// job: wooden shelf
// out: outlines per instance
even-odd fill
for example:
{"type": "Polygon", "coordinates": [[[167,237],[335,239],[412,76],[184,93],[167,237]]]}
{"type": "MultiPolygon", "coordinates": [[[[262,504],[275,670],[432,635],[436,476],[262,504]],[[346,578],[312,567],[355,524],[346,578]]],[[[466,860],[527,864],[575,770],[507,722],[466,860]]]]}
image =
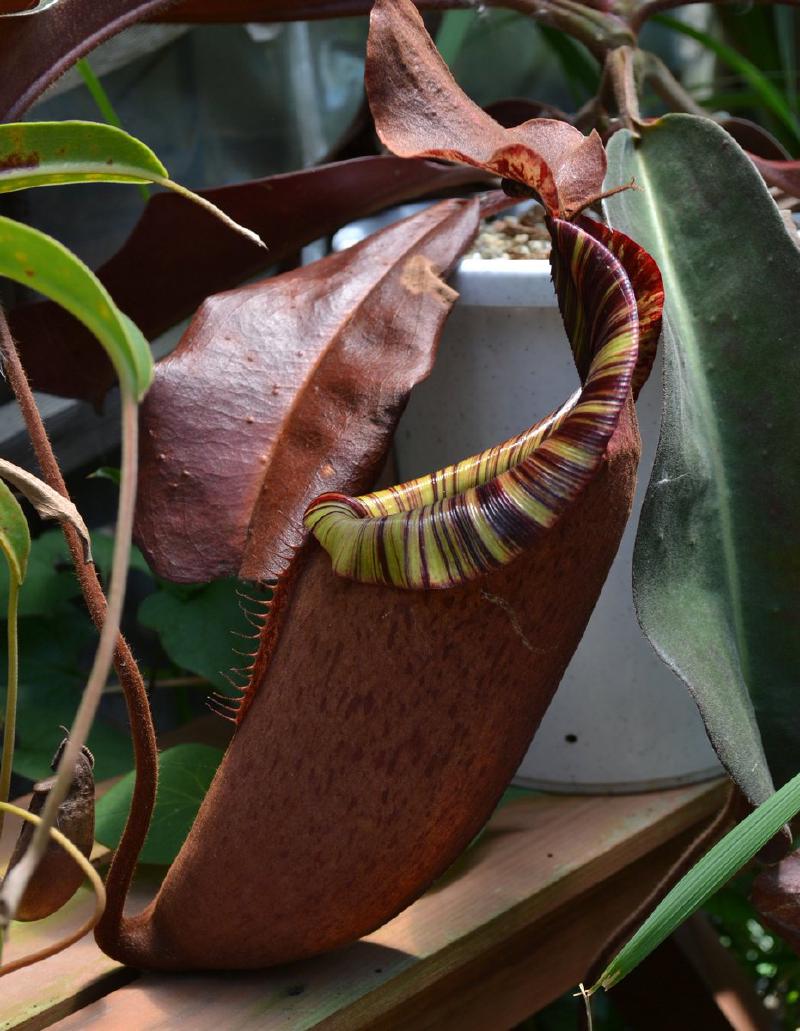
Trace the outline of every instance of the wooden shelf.
{"type": "MultiPolygon", "coordinates": [[[[2,979],[0,1028],[33,1031],[41,1028],[151,1031],[184,1027],[193,1029],[246,1028],[289,1031],[304,1029],[450,1029],[482,1031],[511,1027],[578,983],[606,936],[649,891],[703,824],[719,811],[727,788],[723,781],[639,795],[604,797],[553,796],[519,791],[494,814],[481,838],[424,897],[370,937],[328,956],[258,973],[163,976],[126,969],[104,956],[89,937],[55,958],[2,979]]],[[[37,947],[79,921],[91,900],[83,891],[62,912],[36,925],[16,925],[7,958],[37,947]]],[[[131,899],[131,909],[143,906],[157,885],[140,880],[131,899]]]]}

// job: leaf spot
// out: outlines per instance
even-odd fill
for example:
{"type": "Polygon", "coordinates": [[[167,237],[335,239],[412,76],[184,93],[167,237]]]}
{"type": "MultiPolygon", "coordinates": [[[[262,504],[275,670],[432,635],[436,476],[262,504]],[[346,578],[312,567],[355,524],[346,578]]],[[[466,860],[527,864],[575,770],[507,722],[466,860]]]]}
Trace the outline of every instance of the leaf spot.
{"type": "Polygon", "coordinates": [[[405,262],[401,276],[403,285],[411,293],[416,295],[428,293],[438,298],[446,304],[450,305],[459,297],[458,293],[437,275],[432,261],[423,255],[414,255],[405,262]]]}

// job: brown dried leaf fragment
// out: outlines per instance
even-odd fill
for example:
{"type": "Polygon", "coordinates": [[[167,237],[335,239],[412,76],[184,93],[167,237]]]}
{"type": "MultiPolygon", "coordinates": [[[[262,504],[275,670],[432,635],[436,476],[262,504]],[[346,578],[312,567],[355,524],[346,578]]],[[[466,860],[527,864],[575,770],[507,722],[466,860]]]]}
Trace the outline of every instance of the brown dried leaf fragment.
{"type": "MultiPolygon", "coordinates": [[[[14,919],[22,921],[39,920],[55,912],[68,902],[81,885],[84,875],[82,870],[57,842],[51,840],[44,856],[26,890],[14,919]]],[[[90,751],[85,746],[78,758],[74,780],[66,797],[59,807],[56,828],[74,843],[87,858],[91,853],[94,841],[94,760],[90,751]]],[[[55,777],[35,784],[28,810],[37,815],[41,813],[55,777]]],[[[9,866],[9,870],[19,862],[29,843],[35,829],[33,825],[26,823],[21,830],[9,866]]],[[[67,739],[65,739],[56,752],[51,767],[56,768],[67,739]]]]}
{"type": "Polygon", "coordinates": [[[537,192],[550,213],[567,219],[601,193],[607,158],[599,135],[594,131],[587,137],[569,123],[551,118],[536,118],[511,128],[504,128],[463,93],[436,49],[412,0],[376,0],[371,16],[365,78],[372,113],[382,142],[394,153],[406,157],[431,157],[467,163],[499,176],[520,182],[537,192]]]}
{"type": "Polygon", "coordinates": [[[84,550],[84,561],[92,562],[90,534],[85,522],[74,504],[39,478],[20,467],[4,459],[0,459],[0,476],[19,490],[33,506],[41,517],[71,524],[81,537],[84,550]]]}
{"type": "Polygon", "coordinates": [[[201,307],[174,354],[160,364],[142,408],[141,482],[135,535],[158,574],[182,582],[198,582],[233,574],[257,581],[277,577],[305,536],[301,518],[310,499],[330,490],[356,492],[369,488],[383,464],[386,449],[412,387],[430,372],[441,330],[456,294],[440,280],[468,246],[477,230],[479,207],[477,200],[444,201],[376,234],[354,247],[290,273],[209,298],[201,307]]]}
{"type": "MultiPolygon", "coordinates": [[[[193,312],[207,296],[226,290],[291,255],[308,242],[331,233],[345,223],[410,199],[460,187],[487,177],[475,169],[448,167],[429,161],[375,155],[199,192],[236,220],[253,228],[268,245],[265,251],[181,197],[165,192],[152,197],[127,242],[98,272],[97,276],[126,313],[150,340],[193,312]]],[[[116,381],[113,368],[93,335],[67,311],[50,301],[19,306],[10,315],[10,324],[32,384],[39,390],[98,402],[116,381]]]]}

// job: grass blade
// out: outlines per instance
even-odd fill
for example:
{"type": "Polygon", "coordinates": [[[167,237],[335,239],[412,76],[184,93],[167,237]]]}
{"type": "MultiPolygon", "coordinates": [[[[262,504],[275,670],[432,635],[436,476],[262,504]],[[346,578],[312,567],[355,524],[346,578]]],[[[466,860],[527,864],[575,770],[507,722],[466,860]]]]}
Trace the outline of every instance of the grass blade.
{"type": "Polygon", "coordinates": [[[800,144],[800,125],[786,98],[758,67],[731,47],[709,35],[672,17],[658,14],[653,20],[671,29],[695,40],[712,52],[725,64],[739,74],[751,87],[759,98],[760,103],[774,115],[791,134],[796,142],[800,144]]]}
{"type": "Polygon", "coordinates": [[[673,888],[631,939],[608,965],[590,990],[589,995],[600,988],[609,989],[625,977],[755,855],[788,822],[800,811],[800,773],[755,810],[715,845],[673,888]]]}

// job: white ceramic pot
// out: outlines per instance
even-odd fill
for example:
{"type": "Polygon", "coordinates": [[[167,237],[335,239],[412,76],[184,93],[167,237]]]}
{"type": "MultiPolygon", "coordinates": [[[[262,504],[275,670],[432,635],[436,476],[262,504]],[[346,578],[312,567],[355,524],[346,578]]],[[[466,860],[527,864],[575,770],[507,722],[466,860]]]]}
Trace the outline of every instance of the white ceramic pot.
{"type": "MultiPolygon", "coordinates": [[[[644,443],[634,509],[618,554],[584,636],[517,776],[518,783],[557,791],[620,792],[651,789],[703,780],[718,774],[720,768],[688,691],[657,657],[638,626],[632,605],[631,562],[638,516],[654,457],[660,422],[660,370],[655,370],[636,404],[644,443]]],[[[521,431],[570,395],[578,383],[546,261],[463,259],[451,283],[461,295],[446,325],[432,377],[416,388],[397,430],[395,446],[399,478],[404,481],[464,457],[521,431]]]]}
{"type": "MultiPolygon", "coordinates": [[[[516,777],[518,784],[554,791],[611,793],[654,789],[699,781],[718,775],[720,766],[706,736],[700,716],[686,688],[660,661],[638,627],[632,603],[631,562],[638,516],[654,458],[660,422],[660,369],[655,369],[637,404],[643,443],[638,488],[631,518],[612,569],[584,636],[516,777]]],[[[433,374],[414,390],[395,437],[395,454],[401,482],[468,456],[519,432],[571,395],[578,381],[551,280],[548,261],[465,258],[450,282],[461,295],[446,324],[433,374]]],[[[357,241],[381,223],[369,220],[343,230],[334,241],[337,249],[357,241]]]]}

